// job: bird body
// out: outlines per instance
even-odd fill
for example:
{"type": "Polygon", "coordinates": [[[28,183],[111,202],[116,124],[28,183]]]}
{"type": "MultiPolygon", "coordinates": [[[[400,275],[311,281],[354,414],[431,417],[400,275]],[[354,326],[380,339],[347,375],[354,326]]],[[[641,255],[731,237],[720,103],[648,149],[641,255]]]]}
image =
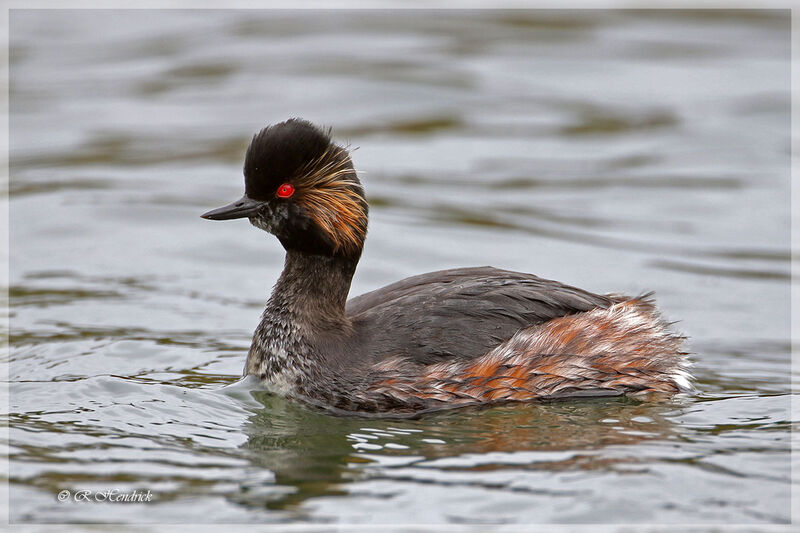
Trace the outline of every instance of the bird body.
{"type": "Polygon", "coordinates": [[[683,338],[671,331],[648,295],[636,298],[597,294],[533,275],[487,267],[450,269],[414,276],[348,300],[350,284],[366,238],[368,206],[347,150],[335,144],[327,134],[304,120],[292,119],[264,129],[253,138],[245,159],[245,196],[236,202],[202,215],[210,219],[249,218],[252,224],[277,236],[286,250],[285,266],[254,334],[244,373],[257,376],[274,391],[322,406],[351,412],[412,413],[466,405],[576,397],[609,396],[648,392],[671,394],[691,390],[685,352],[680,351],[683,338]]]}

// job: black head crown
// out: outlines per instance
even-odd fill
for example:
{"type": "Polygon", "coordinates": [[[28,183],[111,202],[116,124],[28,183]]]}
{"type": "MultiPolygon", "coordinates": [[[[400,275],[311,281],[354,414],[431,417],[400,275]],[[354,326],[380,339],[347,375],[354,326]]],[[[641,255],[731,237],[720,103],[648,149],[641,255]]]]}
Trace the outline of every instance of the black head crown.
{"type": "Polygon", "coordinates": [[[253,136],[245,156],[244,168],[245,184],[245,194],[251,198],[257,199],[271,197],[280,185],[286,182],[287,178],[298,177],[303,168],[322,158],[331,147],[332,141],[328,133],[324,132],[309,122],[301,119],[294,118],[265,128],[253,136]]]}
{"type": "Polygon", "coordinates": [[[265,128],[254,136],[247,150],[244,163],[245,195],[239,200],[221,208],[207,212],[202,217],[217,220],[248,217],[253,225],[276,235],[287,250],[297,250],[313,254],[359,256],[367,230],[367,204],[347,150],[332,141],[329,134],[305,120],[294,118],[265,128]]]}

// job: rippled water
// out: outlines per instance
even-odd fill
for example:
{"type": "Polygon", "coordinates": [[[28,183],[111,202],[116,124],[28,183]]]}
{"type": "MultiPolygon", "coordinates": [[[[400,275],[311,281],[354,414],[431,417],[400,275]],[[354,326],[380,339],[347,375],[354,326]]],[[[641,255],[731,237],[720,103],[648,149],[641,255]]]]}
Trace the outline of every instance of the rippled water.
{"type": "Polygon", "coordinates": [[[440,11],[16,11],[11,12],[10,347],[10,489],[12,522],[131,522],[554,523],[787,523],[791,519],[790,400],[799,375],[790,367],[790,91],[789,20],[784,12],[440,11]],[[484,264],[531,272],[599,292],[655,292],[664,311],[691,340],[698,395],[660,402],[608,399],[467,409],[410,420],[339,418],[260,392],[250,381],[238,382],[252,331],[283,261],[279,242],[243,222],[209,223],[198,214],[240,195],[242,153],[253,131],[293,115],[334,127],[335,138],[360,148],[353,154],[371,202],[370,236],[352,289],[355,295],[406,276],[441,268],[484,264]],[[140,504],[58,502],[56,495],[62,490],[151,490],[154,501],[140,504]]]}

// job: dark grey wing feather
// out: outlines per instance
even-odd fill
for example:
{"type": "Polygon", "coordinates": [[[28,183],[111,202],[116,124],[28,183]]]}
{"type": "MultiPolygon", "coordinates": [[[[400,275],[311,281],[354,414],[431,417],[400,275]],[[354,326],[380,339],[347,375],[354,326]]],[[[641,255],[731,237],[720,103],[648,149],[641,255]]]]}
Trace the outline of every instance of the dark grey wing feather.
{"type": "Polygon", "coordinates": [[[449,358],[476,358],[509,338],[519,329],[570,314],[610,306],[613,302],[609,297],[595,294],[554,281],[540,278],[534,275],[485,267],[444,270],[411,277],[352,299],[347,303],[347,312],[366,344],[365,356],[373,360],[394,356],[406,357],[426,365],[449,358]]]}

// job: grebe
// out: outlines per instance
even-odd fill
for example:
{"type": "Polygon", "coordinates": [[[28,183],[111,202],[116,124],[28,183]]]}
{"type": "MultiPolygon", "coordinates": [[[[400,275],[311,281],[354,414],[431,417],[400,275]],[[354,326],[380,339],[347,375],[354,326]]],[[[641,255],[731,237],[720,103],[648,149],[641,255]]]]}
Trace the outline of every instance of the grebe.
{"type": "Polygon", "coordinates": [[[413,413],[465,405],[577,397],[613,396],[649,392],[672,394],[692,390],[681,336],[671,332],[648,295],[641,297],[595,294],[538,276],[486,267],[450,269],[414,276],[348,300],[347,296],[367,233],[368,205],[348,151],[332,141],[330,135],[298,117],[264,128],[251,139],[244,161],[245,193],[240,200],[201,215],[208,220],[247,218],[255,226],[275,235],[286,250],[285,264],[254,335],[243,373],[259,377],[271,390],[335,410],[380,413],[413,413]]]}

